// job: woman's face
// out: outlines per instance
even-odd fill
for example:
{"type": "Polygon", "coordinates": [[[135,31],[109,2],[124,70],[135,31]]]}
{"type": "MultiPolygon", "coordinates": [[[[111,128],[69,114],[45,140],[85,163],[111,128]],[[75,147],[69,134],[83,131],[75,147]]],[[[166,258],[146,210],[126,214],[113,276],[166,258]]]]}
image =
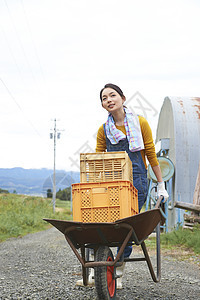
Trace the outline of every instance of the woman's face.
{"type": "Polygon", "coordinates": [[[123,108],[123,104],[125,101],[125,97],[123,96],[122,98],[114,89],[110,88],[105,88],[102,93],[102,104],[103,108],[105,108],[108,112],[113,113],[111,112],[116,112],[117,110],[121,110],[123,108]]]}

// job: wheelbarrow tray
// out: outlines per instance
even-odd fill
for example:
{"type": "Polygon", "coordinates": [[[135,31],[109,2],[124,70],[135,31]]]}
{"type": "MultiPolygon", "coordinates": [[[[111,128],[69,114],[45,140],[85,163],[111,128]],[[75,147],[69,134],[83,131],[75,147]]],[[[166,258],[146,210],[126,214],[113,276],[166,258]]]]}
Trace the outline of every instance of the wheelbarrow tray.
{"type": "Polygon", "coordinates": [[[118,221],[107,223],[87,223],[70,221],[50,219],[43,219],[50,223],[70,239],[76,249],[80,248],[83,245],[89,244],[90,245],[103,245],[116,246],[117,244],[121,244],[123,240],[127,237],[127,231],[131,228],[133,229],[130,237],[128,240],[129,242],[134,241],[136,245],[141,244],[153,231],[160,221],[164,219],[159,208],[143,212],[133,216],[117,220],[118,221]]]}
{"type": "Polygon", "coordinates": [[[160,243],[160,222],[165,220],[161,212],[160,208],[157,207],[153,209],[130,217],[117,220],[117,221],[109,223],[88,223],[50,219],[44,219],[63,233],[68,243],[76,256],[82,265],[83,284],[88,285],[88,279],[86,269],[105,266],[110,267],[123,265],[123,260],[127,262],[136,261],[146,261],[152,278],[154,282],[159,282],[161,276],[160,243]],[[86,248],[101,249],[99,248],[106,247],[118,247],[118,252],[113,261],[90,261],[86,260],[86,248]],[[156,227],[157,262],[157,277],[154,272],[149,255],[148,254],[144,240],[152,233],[156,227]],[[123,253],[127,244],[131,245],[134,243],[140,245],[144,253],[144,257],[134,258],[123,258],[123,253]],[[79,247],[81,250],[81,256],[78,251],[79,247]]]}

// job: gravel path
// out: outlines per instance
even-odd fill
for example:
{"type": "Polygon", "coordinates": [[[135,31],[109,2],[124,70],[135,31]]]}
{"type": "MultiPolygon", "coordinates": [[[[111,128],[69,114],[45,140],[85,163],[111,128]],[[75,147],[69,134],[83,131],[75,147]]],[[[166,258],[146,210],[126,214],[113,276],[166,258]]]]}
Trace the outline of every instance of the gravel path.
{"type": "MultiPolygon", "coordinates": [[[[80,264],[65,240],[64,235],[54,228],[34,234],[30,234],[22,238],[12,239],[0,244],[0,299],[28,299],[32,300],[37,299],[97,299],[95,288],[91,287],[79,287],[75,286],[75,282],[81,278],[81,268],[80,264]]],[[[147,267],[146,262],[141,262],[127,263],[123,280],[123,289],[117,291],[117,299],[196,299],[200,299],[200,272],[199,265],[195,264],[191,261],[181,261],[170,255],[164,254],[162,257],[162,278],[160,283],[153,283],[147,267]]],[[[140,247],[135,247],[134,254],[138,256],[140,247]]],[[[154,263],[154,254],[152,257],[154,263]]]]}

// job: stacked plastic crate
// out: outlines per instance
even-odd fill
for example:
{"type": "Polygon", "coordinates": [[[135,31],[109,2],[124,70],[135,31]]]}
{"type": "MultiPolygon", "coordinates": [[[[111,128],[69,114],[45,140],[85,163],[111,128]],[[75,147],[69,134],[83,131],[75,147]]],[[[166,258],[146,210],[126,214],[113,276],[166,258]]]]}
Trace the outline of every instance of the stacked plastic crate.
{"type": "Polygon", "coordinates": [[[120,219],[134,215],[138,213],[138,202],[137,189],[133,186],[132,173],[132,164],[128,155],[125,151],[120,152],[87,153],[80,153],[80,184],[73,184],[72,187],[73,211],[73,220],[83,222],[113,222],[120,219]]]}

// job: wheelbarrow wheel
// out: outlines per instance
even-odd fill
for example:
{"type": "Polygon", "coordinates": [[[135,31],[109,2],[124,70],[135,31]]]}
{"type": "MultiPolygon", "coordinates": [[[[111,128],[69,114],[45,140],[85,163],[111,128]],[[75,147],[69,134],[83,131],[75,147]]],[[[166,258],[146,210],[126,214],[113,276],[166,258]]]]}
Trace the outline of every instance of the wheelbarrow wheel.
{"type": "MultiPolygon", "coordinates": [[[[95,283],[97,294],[99,299],[104,300],[111,299],[115,299],[116,295],[116,281],[115,277],[114,266],[110,267],[111,266],[104,266],[100,267],[95,267],[94,269],[95,279],[95,283]]],[[[100,246],[96,252],[96,255],[95,260],[98,261],[113,261],[114,259],[112,252],[109,247],[105,246],[100,246]]]]}

